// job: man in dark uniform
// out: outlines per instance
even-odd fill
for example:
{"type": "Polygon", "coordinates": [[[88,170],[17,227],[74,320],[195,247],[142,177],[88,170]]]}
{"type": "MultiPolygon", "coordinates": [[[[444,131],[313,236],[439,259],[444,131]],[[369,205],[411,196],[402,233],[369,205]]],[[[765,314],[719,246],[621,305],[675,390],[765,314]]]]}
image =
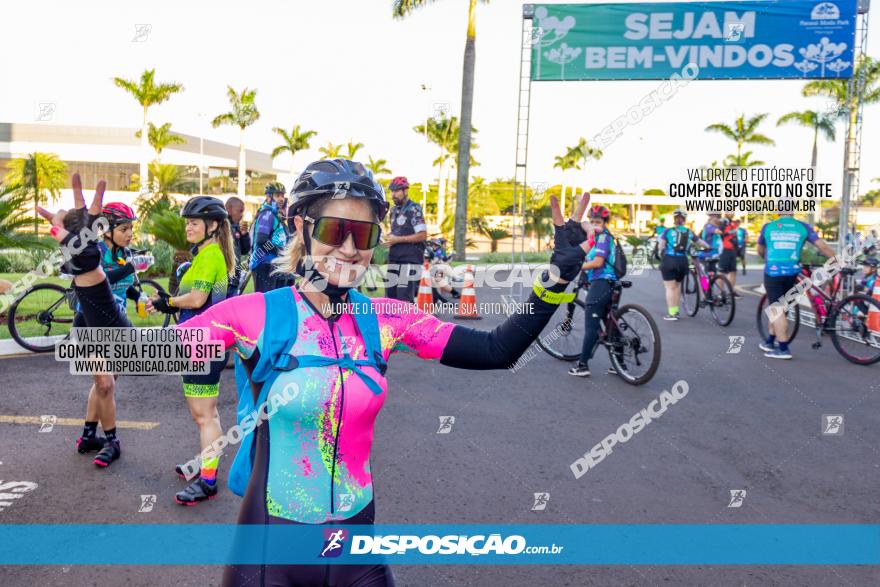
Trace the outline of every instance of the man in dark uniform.
{"type": "Polygon", "coordinates": [[[414,302],[419,282],[419,268],[424,262],[425,241],[427,240],[427,228],[421,207],[408,198],[409,181],[405,177],[397,177],[392,180],[390,187],[394,204],[389,213],[389,219],[391,227],[391,233],[383,243],[389,246],[388,265],[388,280],[389,284],[386,288],[386,297],[410,302],[414,302]]]}
{"type": "Polygon", "coordinates": [[[246,224],[242,220],[244,209],[244,202],[238,197],[232,196],[227,200],[225,206],[230,219],[233,241],[233,245],[235,256],[235,267],[234,274],[229,281],[227,298],[237,295],[240,286],[242,270],[241,256],[245,255],[249,255],[251,248],[251,241],[246,224]]]}

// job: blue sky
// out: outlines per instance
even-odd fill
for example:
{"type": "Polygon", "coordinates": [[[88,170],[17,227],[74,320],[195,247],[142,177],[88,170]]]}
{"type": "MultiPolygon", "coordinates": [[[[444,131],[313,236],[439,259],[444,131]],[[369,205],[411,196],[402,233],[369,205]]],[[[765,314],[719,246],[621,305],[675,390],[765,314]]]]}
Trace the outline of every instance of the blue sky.
{"type": "MultiPolygon", "coordinates": [[[[326,142],[343,143],[351,138],[367,145],[359,155],[386,158],[392,171],[417,180],[437,174],[429,168],[437,150],[411,129],[433,113],[435,104],[448,103],[452,115],[460,109],[461,65],[467,14],[467,0],[439,0],[402,21],[391,19],[389,0],[261,1],[221,2],[20,2],[4,5],[4,51],[0,54],[3,88],[0,92],[0,121],[33,122],[36,102],[56,102],[55,124],[139,126],[139,105],[110,82],[113,76],[136,78],[144,68],[156,68],[159,80],[183,82],[187,90],[150,112],[154,123],[172,122],[174,129],[237,144],[238,128],[210,129],[210,117],[227,110],[226,85],[257,88],[261,118],[246,134],[247,147],[268,151],[278,143],[270,128],[300,124],[319,133],[311,151],[298,154],[294,164],[298,169],[317,156],[317,148],[326,142]],[[133,42],[137,23],[151,26],[145,41],[133,42]]],[[[733,150],[727,139],[702,131],[710,122],[731,122],[740,113],[771,113],[763,130],[778,142],[775,148],[756,146],[755,155],[773,165],[799,167],[809,165],[811,132],[797,127],[775,127],[776,118],[790,110],[823,109],[824,101],[800,97],[801,81],[699,81],[689,85],[609,147],[603,159],[568,179],[582,185],[632,190],[664,186],[685,176],[685,169],[721,159],[733,150]]],[[[520,39],[521,1],[497,0],[479,5],[474,123],[478,129],[475,174],[490,178],[513,175],[518,57],[520,39]]],[[[577,82],[533,84],[529,180],[557,183],[563,175],[552,167],[553,157],[582,136],[591,137],[660,83],[650,82],[577,82]]],[[[880,171],[880,105],[864,111],[862,191],[880,171]]],[[[843,137],[841,128],[836,143],[820,142],[818,178],[840,186],[843,137]]],[[[880,33],[876,17],[869,35],[869,54],[880,58],[880,33]]],[[[290,159],[278,158],[275,166],[288,170],[290,159]]]]}

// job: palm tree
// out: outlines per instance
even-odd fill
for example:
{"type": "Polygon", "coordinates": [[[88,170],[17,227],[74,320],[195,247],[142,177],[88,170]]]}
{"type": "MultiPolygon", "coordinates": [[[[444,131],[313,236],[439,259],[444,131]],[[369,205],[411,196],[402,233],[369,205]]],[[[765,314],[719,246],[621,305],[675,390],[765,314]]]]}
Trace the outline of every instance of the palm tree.
{"type": "Polygon", "coordinates": [[[359,142],[354,144],[350,139],[347,144],[347,159],[354,161],[357,152],[364,147],[364,144],[359,142]]]}
{"type": "MultiPolygon", "coordinates": [[[[454,245],[457,256],[462,259],[465,257],[467,218],[467,198],[470,162],[472,114],[474,86],[476,26],[475,21],[477,0],[468,0],[468,24],[463,63],[463,76],[461,106],[461,131],[458,143],[458,171],[456,187],[457,199],[456,204],[454,245]]],[[[428,4],[431,0],[393,0],[392,13],[395,18],[404,18],[416,9],[428,4]]]]}
{"type": "Polygon", "coordinates": [[[821,113],[810,110],[806,110],[801,112],[791,112],[784,115],[777,120],[777,127],[786,124],[794,124],[813,129],[813,140],[812,149],[811,166],[814,170],[817,165],[817,145],[820,130],[827,140],[833,142],[835,139],[835,134],[834,119],[821,113]]]}
{"type": "Polygon", "coordinates": [[[246,158],[244,142],[244,132],[247,127],[253,124],[259,119],[260,115],[255,103],[256,89],[249,90],[246,86],[240,93],[236,93],[232,87],[228,85],[227,96],[232,107],[232,111],[216,116],[211,124],[215,128],[226,124],[240,127],[240,143],[238,173],[238,187],[237,191],[238,197],[243,199],[245,195],[246,171],[246,158]]]}
{"type": "Polygon", "coordinates": [[[733,126],[722,123],[717,123],[707,126],[705,130],[708,132],[718,132],[737,143],[736,159],[742,158],[742,148],[744,144],[763,144],[773,146],[776,142],[766,136],[757,132],[757,128],[768,115],[765,113],[755,115],[746,120],[744,113],[735,119],[733,126]]]}
{"type": "Polygon", "coordinates": [[[390,174],[391,170],[386,167],[387,161],[384,159],[380,159],[374,160],[372,156],[369,156],[368,160],[368,164],[365,166],[373,173],[374,177],[384,174],[390,174]]]}
{"type": "MultiPolygon", "coordinates": [[[[574,168],[579,171],[583,169],[589,160],[596,160],[601,159],[604,154],[600,149],[589,146],[585,138],[580,137],[578,143],[570,149],[568,155],[574,160],[574,168]]],[[[574,192],[576,186],[572,186],[573,193],[572,194],[573,202],[572,206],[574,206],[574,200],[576,196],[574,192]]]]}
{"type": "MultiPolygon", "coordinates": [[[[318,134],[313,130],[303,131],[300,129],[300,125],[296,124],[289,133],[286,130],[276,126],[272,130],[282,138],[282,144],[274,148],[270,155],[273,159],[285,152],[289,152],[292,158],[299,151],[308,149],[310,146],[310,139],[318,134]]],[[[294,161],[292,159],[291,166],[291,174],[295,175],[294,161]]]]}
{"type": "Polygon", "coordinates": [[[0,185],[0,249],[15,248],[21,249],[44,248],[50,246],[46,240],[34,234],[25,233],[24,231],[32,221],[26,214],[26,208],[29,203],[29,196],[18,187],[11,185],[0,185]]]}
{"type": "Polygon", "coordinates": [[[339,158],[341,154],[342,145],[336,145],[328,141],[327,145],[319,148],[319,152],[324,155],[321,159],[330,159],[339,158]]]}
{"type": "Polygon", "coordinates": [[[440,149],[440,156],[434,160],[433,165],[438,167],[438,194],[437,221],[438,225],[443,225],[446,213],[446,197],[447,187],[443,177],[443,166],[451,157],[449,148],[454,134],[454,127],[457,127],[457,118],[442,116],[428,119],[425,124],[414,126],[413,130],[419,134],[426,136],[428,141],[437,145],[440,149]]]}
{"type": "Polygon", "coordinates": [[[563,173],[563,180],[561,188],[561,202],[563,217],[565,213],[565,207],[567,187],[566,182],[566,172],[574,167],[576,163],[569,147],[564,154],[555,156],[553,167],[561,169],[563,173]]]}
{"type": "MultiPolygon", "coordinates": [[[[186,140],[179,135],[170,133],[171,123],[166,123],[157,128],[151,121],[148,125],[148,142],[156,152],[157,160],[160,159],[162,150],[167,147],[174,144],[185,144],[186,140]]],[[[136,137],[140,138],[142,134],[140,130],[136,132],[136,137]]]]}
{"type": "Polygon", "coordinates": [[[761,166],[765,165],[765,162],[760,160],[750,160],[753,151],[747,151],[740,154],[731,154],[727,156],[724,162],[724,167],[748,167],[761,166]]]}
{"type": "Polygon", "coordinates": [[[172,208],[174,205],[170,197],[170,193],[192,194],[197,187],[192,181],[185,179],[185,168],[172,164],[163,164],[158,161],[154,161],[149,165],[150,179],[150,193],[142,195],[136,202],[139,217],[148,218],[153,214],[172,208]]]}
{"type": "Polygon", "coordinates": [[[157,239],[166,242],[174,251],[172,260],[173,265],[169,281],[169,291],[175,296],[178,291],[178,285],[177,270],[180,265],[192,258],[189,249],[190,245],[186,239],[185,231],[186,221],[176,210],[165,210],[160,212],[155,212],[146,218],[143,228],[144,232],[153,236],[157,239]]]}
{"type": "Polygon", "coordinates": [[[7,184],[18,189],[32,201],[34,210],[33,227],[34,234],[38,233],[39,218],[37,207],[47,203],[47,193],[54,200],[60,196],[60,190],[66,186],[68,180],[66,164],[53,153],[34,152],[26,157],[11,160],[7,166],[7,173],[4,179],[7,184]]]}
{"type": "Polygon", "coordinates": [[[511,236],[510,232],[502,228],[490,228],[487,222],[482,217],[475,217],[470,223],[471,227],[475,229],[480,234],[490,239],[490,252],[493,253],[497,252],[498,242],[511,236]]]}
{"type": "MultiPolygon", "coordinates": [[[[856,110],[855,106],[856,96],[848,96],[849,79],[826,79],[812,81],[805,84],[802,90],[802,95],[806,97],[821,96],[831,98],[837,113],[840,117],[844,117],[849,109],[852,115],[856,110]]],[[[854,78],[864,75],[865,83],[863,105],[880,103],[880,61],[870,57],[866,57],[858,62],[853,73],[854,78]]]]}
{"type": "Polygon", "coordinates": [[[184,87],[178,83],[155,83],[155,69],[146,70],[142,73],[139,81],[129,80],[114,76],[114,84],[128,92],[136,99],[143,109],[143,114],[140,139],[141,137],[140,186],[142,190],[146,189],[148,174],[148,143],[149,131],[147,119],[149,106],[157,105],[169,99],[173,94],[183,91],[184,87]]]}

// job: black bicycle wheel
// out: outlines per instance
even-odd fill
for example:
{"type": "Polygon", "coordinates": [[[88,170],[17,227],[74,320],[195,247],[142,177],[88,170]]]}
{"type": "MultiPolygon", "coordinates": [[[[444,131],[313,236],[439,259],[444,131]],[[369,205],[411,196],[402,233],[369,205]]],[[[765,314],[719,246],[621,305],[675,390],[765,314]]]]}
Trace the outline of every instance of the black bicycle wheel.
{"type": "Polygon", "coordinates": [[[538,346],[555,358],[566,361],[573,361],[579,358],[581,354],[585,332],[585,302],[579,288],[577,298],[569,303],[560,304],[556,311],[537,339],[538,346]]]}
{"type": "Polygon", "coordinates": [[[651,315],[642,306],[631,304],[619,308],[616,314],[618,327],[616,331],[608,334],[609,354],[612,364],[621,378],[630,385],[641,385],[650,381],[659,367],[661,356],[661,342],[659,330],[651,315]]]}
{"type": "Polygon", "coordinates": [[[684,279],[681,284],[681,301],[682,307],[687,315],[692,317],[696,315],[699,309],[700,293],[700,288],[696,269],[690,268],[685,275],[684,279]]]}
{"type": "Polygon", "coordinates": [[[709,294],[710,304],[710,310],[715,320],[720,326],[725,327],[732,322],[735,315],[735,306],[734,289],[727,277],[722,275],[715,275],[710,284],[709,294]]]}
{"type": "MultiPolygon", "coordinates": [[[[762,341],[765,341],[769,335],[769,328],[768,330],[769,319],[765,311],[767,306],[767,297],[765,293],[762,297],[758,305],[757,314],[757,328],[762,341]]],[[[788,342],[793,341],[799,329],[800,321],[800,308],[797,303],[787,309],[788,327],[789,333],[788,342]]]]}
{"type": "Polygon", "coordinates": [[[866,295],[856,294],[844,298],[832,311],[827,322],[833,344],[840,354],[850,362],[861,365],[870,365],[880,361],[880,302],[866,295]]]}
{"type": "Polygon", "coordinates": [[[74,311],[72,303],[72,291],[53,283],[42,283],[31,287],[15,300],[9,310],[7,322],[11,337],[22,347],[33,352],[49,352],[54,350],[54,345],[57,340],[65,340],[69,335],[73,323],[74,311]]]}
{"type": "Polygon", "coordinates": [[[661,260],[658,254],[657,245],[653,246],[648,253],[648,257],[651,268],[656,270],[659,266],[661,260]]]}

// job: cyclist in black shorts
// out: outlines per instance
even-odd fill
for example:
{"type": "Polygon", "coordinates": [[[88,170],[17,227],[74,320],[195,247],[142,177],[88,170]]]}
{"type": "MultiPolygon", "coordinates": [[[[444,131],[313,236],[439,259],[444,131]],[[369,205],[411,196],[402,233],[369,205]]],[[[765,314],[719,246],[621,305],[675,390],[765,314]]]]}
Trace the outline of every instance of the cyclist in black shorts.
{"type": "Polygon", "coordinates": [[[692,244],[696,243],[704,247],[710,246],[701,239],[689,228],[685,224],[687,212],[680,208],[675,210],[673,214],[674,226],[665,230],[659,237],[659,241],[662,258],[660,266],[661,273],[665,288],[668,313],[664,316],[664,320],[675,321],[679,319],[679,303],[681,296],[681,284],[687,273],[689,265],[688,260],[688,252],[692,244]]]}
{"type": "Polygon", "coordinates": [[[736,266],[739,249],[739,226],[738,222],[734,219],[733,214],[729,214],[721,220],[720,228],[722,245],[721,253],[719,257],[718,271],[726,276],[734,290],[734,297],[738,299],[743,297],[735,291],[736,281],[736,266]]]}

